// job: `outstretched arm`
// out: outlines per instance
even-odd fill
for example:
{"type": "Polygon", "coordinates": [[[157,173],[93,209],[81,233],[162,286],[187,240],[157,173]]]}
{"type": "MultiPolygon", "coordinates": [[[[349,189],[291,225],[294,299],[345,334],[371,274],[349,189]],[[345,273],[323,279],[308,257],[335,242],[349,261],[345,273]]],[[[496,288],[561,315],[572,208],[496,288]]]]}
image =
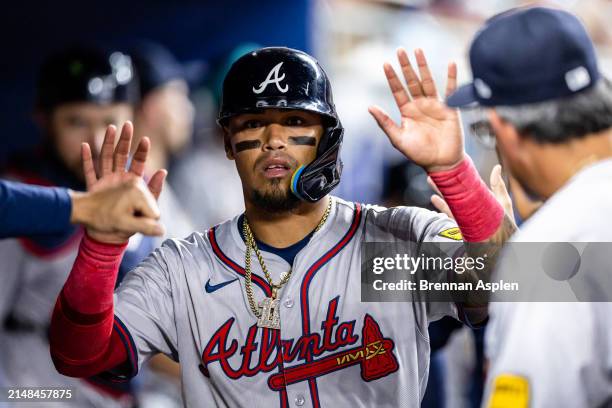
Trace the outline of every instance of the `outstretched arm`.
{"type": "Polygon", "coordinates": [[[71,197],[68,190],[64,188],[36,186],[15,182],[0,180],[0,238],[43,235],[50,234],[60,234],[70,227],[71,209],[71,197]]]}
{"type": "MultiPolygon", "coordinates": [[[[70,274],[58,298],[52,318],[50,333],[51,354],[57,369],[63,374],[81,377],[90,376],[116,367],[127,361],[128,357],[119,331],[113,330],[115,324],[113,301],[113,294],[120,262],[131,233],[124,230],[101,231],[91,226],[81,243],[78,254],[70,274]]],[[[105,187],[105,183],[118,182],[142,183],[142,177],[149,147],[149,139],[143,138],[136,151],[129,171],[125,170],[131,143],[133,128],[129,122],[124,125],[121,136],[116,148],[114,147],[115,128],[110,126],[107,131],[101,153],[100,180],[96,176],[88,145],[83,146],[83,161],[88,190],[94,192],[105,187]]],[[[150,180],[148,187],[155,200],[159,195],[166,174],[164,170],[159,170],[150,180]]],[[[137,206],[128,208],[130,215],[136,217],[147,209],[137,206]]]]}
{"type": "MultiPolygon", "coordinates": [[[[471,160],[464,150],[464,144],[459,112],[455,109],[450,108],[440,99],[424,53],[420,49],[415,52],[418,74],[413,68],[405,50],[399,48],[397,55],[406,86],[402,82],[390,64],[386,62],[383,67],[391,91],[401,116],[399,124],[380,108],[372,105],[369,110],[394,147],[412,161],[425,169],[442,195],[461,231],[469,255],[475,257],[483,255],[482,251],[486,251],[489,259],[493,261],[501,244],[507,240],[516,228],[513,219],[505,213],[503,208],[480,178],[471,160]],[[472,243],[491,244],[493,245],[471,245],[472,243]]],[[[448,65],[446,94],[453,92],[457,82],[457,72],[455,63],[448,65]]],[[[475,308],[473,321],[483,320],[482,306],[487,304],[477,299],[468,301],[464,306],[475,308]]],[[[485,279],[492,270],[492,261],[479,277],[485,279]]],[[[468,279],[469,275],[464,275],[461,279],[468,279]]]]}

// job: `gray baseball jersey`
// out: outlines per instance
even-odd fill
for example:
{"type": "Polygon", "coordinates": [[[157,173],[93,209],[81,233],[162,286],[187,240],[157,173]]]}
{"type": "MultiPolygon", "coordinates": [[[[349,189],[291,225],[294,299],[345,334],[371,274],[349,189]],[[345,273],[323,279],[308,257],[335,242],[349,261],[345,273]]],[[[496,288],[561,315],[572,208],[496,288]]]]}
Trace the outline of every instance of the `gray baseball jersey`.
{"type": "MultiPolygon", "coordinates": [[[[274,281],[278,281],[281,273],[292,267],[292,276],[279,293],[281,330],[258,328],[244,289],[244,269],[245,245],[237,228],[238,216],[204,233],[195,233],[185,240],[169,240],[129,274],[115,293],[116,328],[123,334],[134,374],[147,358],[159,351],[180,361],[184,401],[187,406],[246,406],[250,407],[297,406],[313,407],[338,406],[418,407],[427,382],[429,362],[428,322],[446,315],[457,316],[457,311],[453,303],[360,303],[361,243],[365,241],[389,242],[408,241],[446,241],[439,233],[455,226],[454,222],[445,216],[424,209],[404,207],[390,209],[350,203],[332,197],[333,203],[328,220],[297,255],[292,266],[274,253],[261,252],[274,281]]],[[[272,293],[254,256],[253,285],[255,297],[258,301],[272,293]]]]}
{"type": "MultiPolygon", "coordinates": [[[[520,289],[530,294],[532,302],[494,302],[490,303],[490,321],[486,334],[486,353],[490,361],[489,374],[483,406],[500,407],[589,407],[611,406],[612,402],[612,327],[610,321],[612,302],[538,302],[538,296],[546,290],[545,286],[550,279],[544,275],[531,280],[531,287],[520,289]]],[[[595,294],[605,292],[610,300],[611,293],[610,240],[612,197],[610,182],[612,178],[612,160],[605,160],[584,169],[548,200],[521,228],[513,238],[512,242],[562,242],[601,246],[606,253],[599,258],[585,256],[585,249],[579,248],[582,254],[581,269],[576,277],[582,279],[585,284],[580,291],[588,290],[595,294]]],[[[504,279],[505,268],[500,268],[493,280],[504,279]]],[[[503,267],[507,260],[503,256],[499,263],[503,267]]],[[[566,289],[571,293],[571,282],[566,289]]],[[[511,267],[506,273],[513,275],[511,267]]]]}

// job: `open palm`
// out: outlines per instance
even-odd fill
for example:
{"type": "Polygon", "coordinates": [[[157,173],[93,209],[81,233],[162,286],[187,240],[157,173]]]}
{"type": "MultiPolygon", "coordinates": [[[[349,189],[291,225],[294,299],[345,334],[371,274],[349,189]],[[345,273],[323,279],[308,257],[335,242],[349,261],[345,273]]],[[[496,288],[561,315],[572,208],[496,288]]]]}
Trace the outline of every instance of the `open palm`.
{"type": "MultiPolygon", "coordinates": [[[[112,186],[117,186],[129,181],[138,181],[144,183],[142,179],[150,147],[150,140],[144,136],[140,141],[130,163],[129,169],[126,168],[129,158],[133,133],[133,126],[131,122],[126,122],[123,126],[119,140],[115,147],[115,139],[117,131],[116,127],[112,125],[108,126],[105,135],[103,144],[101,148],[99,164],[100,170],[96,173],[92,156],[91,148],[87,143],[83,143],[81,152],[83,165],[83,170],[88,192],[96,192],[112,186]]],[[[134,232],[119,231],[113,232],[98,231],[90,227],[86,230],[91,237],[101,242],[114,243],[122,243],[128,240],[134,232]]],[[[158,170],[152,176],[147,185],[152,196],[151,200],[158,200],[167,172],[163,170],[158,170]]],[[[141,211],[146,209],[146,207],[132,207],[132,211],[136,217],[141,211]]],[[[143,214],[149,216],[153,214],[143,214]]]]}
{"type": "MultiPolygon", "coordinates": [[[[448,107],[440,100],[424,54],[420,49],[415,52],[420,78],[415,72],[404,49],[398,49],[398,58],[407,86],[407,90],[389,63],[384,63],[384,70],[390,88],[401,115],[401,121],[399,125],[381,108],[374,106],[370,107],[369,111],[395,147],[408,158],[428,171],[438,171],[452,168],[463,159],[463,139],[458,111],[448,107]]],[[[446,91],[447,95],[455,90],[457,81],[456,64],[450,63],[448,69],[447,86],[446,91]]]]}

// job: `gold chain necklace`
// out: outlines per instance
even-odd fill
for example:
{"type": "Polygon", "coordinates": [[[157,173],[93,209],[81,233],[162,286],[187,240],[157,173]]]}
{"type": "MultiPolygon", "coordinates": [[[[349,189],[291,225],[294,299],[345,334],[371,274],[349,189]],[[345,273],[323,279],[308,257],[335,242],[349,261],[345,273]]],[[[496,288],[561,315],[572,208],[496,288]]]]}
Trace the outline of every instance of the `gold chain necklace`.
{"type": "MultiPolygon", "coordinates": [[[[266,266],[262,255],[257,245],[245,214],[243,225],[243,233],[246,242],[245,261],[245,287],[250,307],[253,313],[258,319],[257,326],[274,329],[280,329],[280,317],[278,305],[279,301],[277,298],[278,291],[283,285],[287,283],[292,273],[292,269],[281,275],[281,280],[275,284],[266,266]],[[255,303],[252,285],[251,254],[251,250],[254,251],[267,281],[272,289],[271,297],[266,298],[260,302],[259,307],[255,303]]],[[[325,223],[330,213],[332,204],[331,198],[329,198],[327,207],[320,221],[314,231],[317,232],[325,223]]]]}

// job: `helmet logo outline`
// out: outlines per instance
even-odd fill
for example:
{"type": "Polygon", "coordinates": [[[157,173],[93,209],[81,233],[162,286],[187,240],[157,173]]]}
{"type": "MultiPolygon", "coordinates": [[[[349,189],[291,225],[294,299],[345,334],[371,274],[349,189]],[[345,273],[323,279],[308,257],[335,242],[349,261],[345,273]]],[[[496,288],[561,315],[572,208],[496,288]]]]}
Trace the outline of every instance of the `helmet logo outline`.
{"type": "Polygon", "coordinates": [[[260,94],[265,91],[268,85],[275,84],[278,90],[282,93],[286,93],[289,89],[289,85],[287,83],[283,88],[280,83],[285,79],[285,73],[279,73],[283,63],[284,62],[280,62],[271,69],[267,76],[265,80],[260,83],[258,88],[253,87],[252,90],[255,94],[260,94]]]}

